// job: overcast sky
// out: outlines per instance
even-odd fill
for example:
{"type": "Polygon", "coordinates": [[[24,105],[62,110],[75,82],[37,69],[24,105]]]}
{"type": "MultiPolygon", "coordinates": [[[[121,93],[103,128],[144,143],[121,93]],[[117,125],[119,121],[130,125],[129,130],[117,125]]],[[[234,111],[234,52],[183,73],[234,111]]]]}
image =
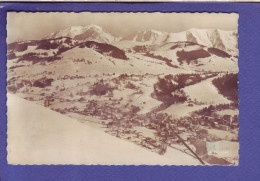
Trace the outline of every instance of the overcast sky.
{"type": "Polygon", "coordinates": [[[22,12],[18,13],[14,12],[9,12],[7,18],[7,31],[8,35],[7,42],[11,42],[19,40],[32,40],[41,39],[46,34],[50,33],[72,26],[82,26],[90,24],[95,24],[101,26],[115,36],[125,36],[134,31],[152,29],[169,32],[178,32],[193,28],[216,28],[224,30],[237,30],[238,26],[238,14],[216,13],[91,13],[87,12],[81,13],[28,13],[22,12]]]}

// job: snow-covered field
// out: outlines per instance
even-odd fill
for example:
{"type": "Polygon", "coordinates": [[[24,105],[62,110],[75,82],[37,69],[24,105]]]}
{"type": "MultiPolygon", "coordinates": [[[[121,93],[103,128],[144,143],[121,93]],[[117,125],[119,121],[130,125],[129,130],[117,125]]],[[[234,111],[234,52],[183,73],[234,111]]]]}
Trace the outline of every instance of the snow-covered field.
{"type": "Polygon", "coordinates": [[[8,94],[8,99],[7,103],[8,109],[8,144],[7,148],[8,154],[7,158],[9,164],[85,164],[89,165],[96,164],[102,164],[127,165],[134,164],[138,165],[142,164],[153,165],[196,165],[200,164],[196,159],[177,150],[169,149],[165,155],[161,156],[155,153],[151,152],[132,143],[111,136],[101,131],[80,122],[76,120],[60,114],[43,107],[32,102],[27,101],[12,94],[8,94]]]}
{"type": "Polygon", "coordinates": [[[215,78],[210,78],[196,84],[188,86],[183,89],[186,93],[186,94],[190,96],[191,99],[206,104],[210,104],[214,105],[219,104],[230,103],[230,101],[226,98],[223,95],[219,94],[217,88],[212,84],[212,80],[215,78]]]}

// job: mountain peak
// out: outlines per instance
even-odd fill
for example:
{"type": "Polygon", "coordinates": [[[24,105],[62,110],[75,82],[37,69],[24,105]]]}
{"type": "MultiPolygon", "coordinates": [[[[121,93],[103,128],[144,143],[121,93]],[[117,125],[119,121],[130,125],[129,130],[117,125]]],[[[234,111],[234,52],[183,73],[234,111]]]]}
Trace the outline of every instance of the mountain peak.
{"type": "Polygon", "coordinates": [[[88,24],[90,25],[86,25],[82,27],[82,28],[86,30],[89,29],[93,29],[99,31],[104,31],[103,28],[97,25],[93,24],[88,24]]]}
{"type": "Polygon", "coordinates": [[[43,39],[49,39],[63,37],[68,37],[81,41],[90,40],[94,40],[103,43],[110,43],[115,41],[117,39],[101,27],[93,24],[89,24],[91,25],[79,26],[72,26],[62,30],[57,31],[57,32],[46,35],[43,39]]]}
{"type": "Polygon", "coordinates": [[[152,29],[148,29],[150,30],[142,30],[134,32],[127,36],[122,39],[127,40],[141,42],[151,42],[155,43],[155,41],[156,41],[158,37],[164,36],[166,33],[164,32],[152,29]]]}

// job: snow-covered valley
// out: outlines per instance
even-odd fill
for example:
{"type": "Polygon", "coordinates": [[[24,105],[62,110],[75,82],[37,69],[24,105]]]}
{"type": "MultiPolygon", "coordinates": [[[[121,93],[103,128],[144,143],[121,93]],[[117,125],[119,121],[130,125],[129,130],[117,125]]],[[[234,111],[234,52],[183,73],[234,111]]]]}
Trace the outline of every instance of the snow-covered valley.
{"type": "Polygon", "coordinates": [[[18,156],[23,163],[27,162],[39,163],[45,160],[47,164],[55,163],[66,164],[149,164],[188,165],[207,164],[238,165],[238,126],[238,60],[237,37],[236,32],[228,32],[220,30],[191,29],[180,33],[171,33],[155,31],[136,32],[124,38],[114,37],[102,28],[95,25],[68,28],[48,35],[41,40],[15,42],[8,45],[7,60],[8,122],[13,129],[7,137],[19,136],[14,131],[26,133],[22,138],[13,138],[18,141],[8,146],[8,155],[18,156]],[[222,146],[217,146],[215,152],[211,149],[210,144],[220,145],[229,142],[234,146],[224,147],[228,150],[221,150],[222,146]],[[28,110],[34,112],[24,117],[21,112],[28,110]],[[130,162],[126,161],[129,154],[134,158],[130,162]],[[21,155],[31,149],[31,158],[29,154],[21,155]],[[103,151],[96,153],[95,149],[103,151]],[[187,146],[193,151],[187,150],[187,146]]]}

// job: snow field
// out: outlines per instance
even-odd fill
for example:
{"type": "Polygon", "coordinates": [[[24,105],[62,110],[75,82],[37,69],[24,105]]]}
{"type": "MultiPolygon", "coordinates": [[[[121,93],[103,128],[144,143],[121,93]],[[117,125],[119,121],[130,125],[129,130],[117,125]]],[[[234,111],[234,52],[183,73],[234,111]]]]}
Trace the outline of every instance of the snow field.
{"type": "Polygon", "coordinates": [[[73,119],[50,110],[34,103],[19,98],[12,94],[8,94],[8,99],[7,103],[8,109],[8,132],[8,144],[7,149],[8,153],[7,158],[9,164],[85,164],[90,165],[94,164],[109,165],[129,165],[133,164],[140,165],[140,164],[155,165],[161,164],[162,165],[189,165],[193,164],[196,165],[200,163],[194,158],[177,150],[169,149],[163,157],[140,147],[132,143],[118,139],[103,132],[73,119]]]}

